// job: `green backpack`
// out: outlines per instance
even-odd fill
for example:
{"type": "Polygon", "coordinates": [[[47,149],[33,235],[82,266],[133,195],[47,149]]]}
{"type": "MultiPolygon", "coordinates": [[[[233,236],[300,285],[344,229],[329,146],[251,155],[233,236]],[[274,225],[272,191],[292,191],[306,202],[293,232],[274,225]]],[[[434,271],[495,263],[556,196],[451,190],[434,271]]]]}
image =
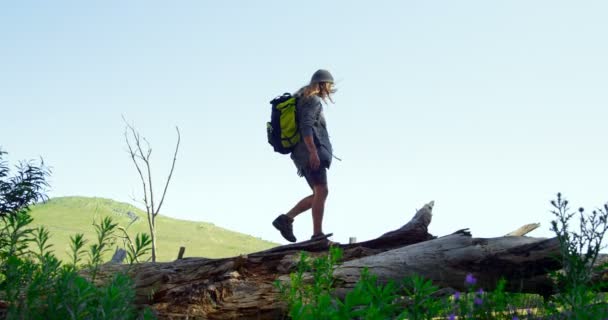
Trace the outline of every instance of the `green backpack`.
{"type": "Polygon", "coordinates": [[[298,127],[296,113],[296,106],[297,98],[288,93],[286,93],[275,98],[269,103],[272,105],[271,121],[267,123],[267,136],[269,144],[273,147],[274,151],[283,154],[289,154],[300,140],[301,139],[298,127]]]}

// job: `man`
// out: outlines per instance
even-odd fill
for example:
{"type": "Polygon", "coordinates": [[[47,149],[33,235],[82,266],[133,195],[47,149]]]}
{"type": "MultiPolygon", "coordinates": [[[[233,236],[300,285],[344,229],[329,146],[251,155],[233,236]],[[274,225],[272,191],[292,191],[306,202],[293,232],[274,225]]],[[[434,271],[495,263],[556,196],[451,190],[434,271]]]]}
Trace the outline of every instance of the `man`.
{"type": "Polygon", "coordinates": [[[325,204],[328,195],[327,170],[330,166],[333,155],[332,148],[327,129],[327,125],[323,113],[323,102],[327,104],[327,100],[333,103],[332,95],[336,92],[333,76],[326,70],[318,70],[313,75],[309,84],[300,89],[295,95],[297,99],[296,111],[300,134],[302,138],[291,153],[291,157],[298,171],[298,175],[304,177],[312,190],[312,194],[302,199],[287,213],[279,215],[273,222],[273,226],[279,230],[284,238],[292,243],[297,241],[293,233],[293,221],[297,215],[312,208],[313,228],[313,233],[311,241],[325,237],[322,226],[325,204]]]}

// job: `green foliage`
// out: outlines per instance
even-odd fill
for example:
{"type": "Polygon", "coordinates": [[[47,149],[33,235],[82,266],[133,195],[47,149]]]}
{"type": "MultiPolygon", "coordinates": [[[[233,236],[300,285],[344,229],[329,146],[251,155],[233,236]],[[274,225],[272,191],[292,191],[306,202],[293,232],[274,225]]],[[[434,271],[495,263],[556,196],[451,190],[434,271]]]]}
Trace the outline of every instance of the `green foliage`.
{"type": "Polygon", "coordinates": [[[380,283],[375,275],[370,274],[366,268],[362,271],[360,279],[352,290],[347,293],[343,300],[336,298],[333,291],[335,280],[333,276],[333,269],[342,257],[342,250],[337,247],[331,247],[328,255],[319,257],[310,262],[307,254],[303,252],[297,266],[296,272],[290,274],[290,283],[286,285],[277,280],[275,284],[280,291],[283,298],[288,303],[288,310],[290,318],[303,320],[314,319],[391,319],[397,318],[430,319],[429,315],[439,313],[437,302],[427,297],[438,289],[429,282],[419,277],[404,281],[408,291],[414,293],[414,300],[404,308],[398,292],[398,287],[394,282],[380,283]]]}
{"type": "Polygon", "coordinates": [[[6,319],[138,319],[142,316],[133,304],[135,292],[130,277],[121,273],[116,274],[107,285],[98,287],[72,270],[62,268],[57,260],[39,266],[28,260],[10,259],[8,266],[11,276],[17,283],[8,284],[1,292],[7,292],[7,301],[11,301],[6,319]]]}
{"type": "Polygon", "coordinates": [[[32,219],[26,211],[22,209],[11,214],[1,217],[3,223],[0,224],[0,262],[13,256],[21,256],[27,252],[29,240],[33,230],[27,227],[32,221],[32,219]]]}
{"type": "Polygon", "coordinates": [[[85,241],[81,235],[72,236],[73,264],[63,265],[49,250],[49,232],[45,228],[29,229],[32,220],[25,211],[19,214],[6,216],[0,222],[4,230],[9,230],[5,235],[4,243],[14,244],[2,254],[0,264],[2,277],[0,283],[0,299],[9,302],[7,319],[127,319],[154,318],[150,311],[142,313],[134,307],[135,292],[131,278],[126,274],[118,273],[104,286],[96,286],[93,281],[100,264],[102,252],[108,248],[113,241],[112,236],[116,224],[109,218],[95,225],[98,235],[98,242],[89,248],[91,281],[77,273],[85,241]],[[37,249],[31,252],[25,250],[32,241],[37,249]]]}
{"type": "Polygon", "coordinates": [[[138,233],[135,238],[135,245],[127,245],[127,257],[130,265],[137,261],[144,256],[150,253],[151,250],[152,240],[149,234],[143,233],[138,233]]]}
{"type": "MultiPolygon", "coordinates": [[[[25,164],[20,167],[18,176],[3,181],[9,172],[4,162],[0,163],[0,300],[7,302],[6,319],[151,319],[155,317],[150,311],[140,312],[134,305],[135,293],[131,278],[125,274],[118,273],[107,283],[102,286],[96,286],[93,281],[102,262],[103,253],[108,251],[114,242],[113,232],[117,225],[109,218],[105,218],[98,224],[94,224],[98,241],[89,248],[90,281],[77,273],[84,250],[85,241],[82,234],[71,237],[72,261],[64,266],[51,250],[50,231],[44,226],[32,227],[33,218],[29,214],[28,207],[32,202],[44,197],[41,190],[46,184],[45,179],[47,172],[37,167],[25,164]]],[[[145,254],[147,242],[140,241],[139,254],[145,254]]],[[[4,153],[0,151],[0,160],[4,153]]],[[[141,235],[140,240],[145,240],[141,235]]]]}
{"type": "Polygon", "coordinates": [[[26,213],[4,217],[1,222],[5,229],[13,231],[8,236],[7,243],[14,243],[13,248],[28,248],[28,242],[34,242],[37,249],[34,253],[23,250],[9,249],[10,255],[3,254],[1,263],[2,277],[0,284],[0,299],[10,302],[6,319],[127,319],[154,318],[150,312],[141,313],[134,307],[135,293],[131,279],[127,274],[118,273],[107,283],[101,286],[96,286],[93,281],[101,262],[101,253],[109,247],[112,242],[112,231],[117,225],[108,218],[95,225],[98,235],[98,242],[90,247],[88,254],[90,259],[89,266],[92,280],[87,279],[77,273],[85,241],[80,234],[72,237],[73,263],[64,265],[49,251],[49,232],[44,228],[40,227],[34,230],[27,228],[32,219],[26,213]]]}
{"type": "MultiPolygon", "coordinates": [[[[114,231],[118,225],[111,218],[106,217],[94,225],[97,236],[97,242],[90,246],[88,252],[84,248],[87,242],[82,233],[70,237],[71,261],[65,265],[53,254],[49,228],[43,226],[33,227],[33,220],[28,207],[35,202],[47,198],[43,191],[47,187],[46,178],[50,172],[42,164],[37,166],[30,162],[23,162],[19,165],[17,174],[10,178],[8,168],[2,157],[5,153],[0,150],[0,300],[8,304],[5,315],[6,319],[153,319],[154,316],[149,309],[142,312],[136,309],[134,304],[135,294],[131,277],[119,272],[103,285],[97,286],[94,281],[105,253],[109,252],[115,241],[114,231]],[[78,271],[81,266],[82,257],[86,252],[89,257],[88,263],[90,279],[81,276],[78,271]]],[[[137,255],[141,256],[150,250],[146,235],[138,235],[137,255]]]]}
{"type": "Polygon", "coordinates": [[[47,254],[52,246],[52,244],[49,244],[48,241],[50,237],[49,231],[43,226],[39,226],[38,228],[34,229],[33,233],[33,237],[32,241],[36,244],[36,252],[34,253],[36,257],[41,265],[45,261],[47,254]]]}
{"type": "Polygon", "coordinates": [[[333,268],[336,263],[341,257],[341,251],[337,248],[332,247],[327,256],[321,257],[314,260],[311,265],[307,254],[303,251],[297,266],[297,271],[290,275],[290,283],[287,287],[279,281],[275,282],[285,300],[287,300],[289,307],[289,315],[294,319],[330,319],[330,314],[333,310],[331,304],[331,299],[329,292],[333,283],[333,268]],[[312,271],[312,282],[304,278],[312,271]]]}
{"type": "Polygon", "coordinates": [[[529,304],[530,295],[513,294],[505,292],[506,282],[504,278],[498,281],[493,291],[485,291],[481,288],[477,287],[473,275],[469,274],[466,278],[467,288],[466,292],[456,292],[448,299],[444,305],[446,309],[445,314],[448,318],[489,320],[498,319],[502,319],[506,320],[517,319],[523,315],[522,310],[540,307],[536,305],[529,304]]]}
{"type": "MultiPolygon", "coordinates": [[[[608,204],[605,204],[603,209],[594,210],[590,215],[586,214],[584,208],[579,208],[579,231],[572,231],[570,226],[571,220],[575,215],[568,206],[569,202],[558,193],[557,199],[551,202],[556,220],[551,221],[551,229],[556,235],[559,241],[561,254],[560,259],[565,272],[552,273],[561,292],[554,297],[553,311],[557,313],[565,311],[575,319],[595,319],[601,315],[606,316],[605,306],[600,307],[595,305],[602,302],[598,300],[598,294],[607,284],[591,285],[591,278],[595,271],[599,271],[595,263],[602,247],[602,242],[608,229],[608,204]]],[[[606,268],[605,265],[598,268],[606,268]]]]}
{"type": "Polygon", "coordinates": [[[74,268],[74,269],[78,269],[79,265],[82,260],[81,256],[84,255],[84,247],[87,241],[84,238],[84,234],[77,234],[70,237],[70,245],[71,255],[70,266],[74,268]]]}
{"type": "Polygon", "coordinates": [[[339,248],[331,248],[328,255],[318,257],[311,261],[306,253],[302,253],[295,272],[290,274],[289,283],[275,282],[288,307],[288,315],[294,320],[351,319],[488,319],[536,319],[548,317],[555,319],[608,319],[608,310],[606,300],[599,292],[606,287],[591,284],[592,276],[598,269],[594,267],[605,234],[608,229],[608,204],[587,216],[583,216],[584,210],[580,209],[580,232],[569,231],[569,222],[575,213],[569,212],[566,201],[558,193],[558,200],[552,202],[557,220],[552,221],[552,229],[556,234],[561,246],[561,261],[565,272],[555,273],[558,293],[546,302],[539,296],[505,292],[506,280],[501,278],[492,291],[486,291],[476,286],[477,281],[471,273],[466,276],[466,292],[456,292],[450,296],[440,295],[437,287],[430,281],[416,275],[406,278],[398,285],[391,281],[382,283],[366,269],[362,270],[359,281],[341,300],[334,288],[336,281],[333,277],[333,271],[343,254],[339,248]]]}
{"type": "Polygon", "coordinates": [[[45,165],[41,159],[38,165],[32,161],[21,161],[17,166],[17,173],[10,177],[10,171],[7,162],[2,159],[7,153],[0,149],[0,217],[11,215],[27,208],[31,204],[46,199],[45,191],[48,186],[46,179],[50,174],[50,170],[45,165]]]}
{"type": "Polygon", "coordinates": [[[311,261],[306,253],[302,253],[295,272],[290,274],[289,283],[285,284],[278,280],[275,283],[288,307],[288,316],[295,320],[324,319],[340,320],[357,319],[375,320],[386,319],[409,319],[416,320],[439,319],[500,319],[511,320],[533,315],[531,308],[542,309],[542,300],[536,299],[532,304],[529,295],[513,294],[505,292],[506,280],[500,279],[494,291],[486,292],[475,286],[475,279],[469,274],[466,280],[470,282],[465,293],[457,292],[450,296],[440,295],[438,288],[430,281],[418,275],[407,277],[398,285],[392,281],[383,283],[365,267],[361,272],[359,281],[355,285],[341,300],[334,290],[335,280],[332,276],[333,270],[342,254],[339,248],[331,248],[328,255],[319,257],[311,261]],[[522,309],[528,309],[525,313],[522,309]]]}
{"type": "Polygon", "coordinates": [[[103,254],[111,251],[115,240],[114,233],[118,224],[113,222],[110,217],[106,217],[98,224],[94,223],[95,230],[97,234],[97,243],[91,245],[88,253],[89,257],[88,265],[91,270],[92,280],[95,280],[99,266],[102,261],[103,254]]]}
{"type": "Polygon", "coordinates": [[[414,320],[427,319],[431,319],[439,314],[443,307],[443,303],[434,296],[438,291],[438,287],[434,286],[430,280],[427,280],[418,275],[414,275],[403,280],[403,292],[409,303],[405,307],[403,313],[401,314],[401,318],[414,320]]]}
{"type": "Polygon", "coordinates": [[[356,318],[369,319],[389,319],[396,318],[399,313],[399,309],[396,303],[399,296],[396,293],[396,288],[395,283],[391,281],[385,284],[379,283],[376,276],[369,273],[367,269],[364,269],[359,280],[352,291],[348,292],[343,301],[336,300],[337,310],[335,319],[352,319],[356,318]]]}

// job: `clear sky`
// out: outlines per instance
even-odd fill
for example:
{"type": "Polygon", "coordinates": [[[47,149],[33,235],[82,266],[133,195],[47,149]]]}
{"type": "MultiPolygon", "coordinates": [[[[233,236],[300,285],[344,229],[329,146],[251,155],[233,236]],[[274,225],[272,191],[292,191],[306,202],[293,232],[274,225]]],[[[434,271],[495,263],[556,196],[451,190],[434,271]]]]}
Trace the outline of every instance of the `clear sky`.
{"type": "MultiPolygon", "coordinates": [[[[426,202],[436,201],[430,232],[440,236],[468,226],[476,237],[500,236],[526,223],[541,222],[541,228],[530,235],[549,236],[550,200],[560,191],[576,206],[594,209],[608,202],[608,40],[607,1],[200,1],[23,1],[0,3],[0,146],[9,153],[9,161],[41,157],[53,168],[51,196],[79,195],[105,197],[132,203],[131,197],[141,198],[140,182],[125,148],[123,114],[152,143],[153,174],[158,188],[169,171],[178,125],[182,133],[182,144],[162,214],[178,218],[203,221],[270,240],[285,243],[270,222],[310,192],[303,178],[299,178],[289,157],[274,153],[266,141],[265,124],[270,118],[270,98],[306,84],[315,70],[325,67],[334,74],[339,89],[334,104],[324,109],[336,155],[344,161],[334,161],[329,173],[330,191],[323,230],[334,233],[334,241],[347,242],[350,235],[364,241],[401,226],[426,202]]],[[[309,212],[296,219],[295,234],[301,240],[309,238],[313,229],[309,212]]]]}

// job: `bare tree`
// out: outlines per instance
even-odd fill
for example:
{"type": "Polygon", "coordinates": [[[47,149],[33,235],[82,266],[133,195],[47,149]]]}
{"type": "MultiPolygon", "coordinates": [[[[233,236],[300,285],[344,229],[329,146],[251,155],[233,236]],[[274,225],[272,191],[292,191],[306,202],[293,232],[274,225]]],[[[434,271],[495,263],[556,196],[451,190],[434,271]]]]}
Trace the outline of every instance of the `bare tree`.
{"type": "Polygon", "coordinates": [[[174,169],[181,138],[179,129],[176,125],[177,141],[173,159],[170,171],[166,180],[163,192],[159,202],[156,205],[154,196],[152,175],[151,170],[150,158],[152,151],[150,144],[145,137],[142,137],[132,124],[129,124],[123,116],[123,119],[126,125],[124,134],[129,153],[141,180],[144,196],[143,200],[146,209],[152,244],[152,261],[156,263],[156,255],[157,251],[156,242],[156,217],[159,213],[165,198],[166,194],[174,169]],[[143,141],[146,146],[141,146],[143,141]]]}

